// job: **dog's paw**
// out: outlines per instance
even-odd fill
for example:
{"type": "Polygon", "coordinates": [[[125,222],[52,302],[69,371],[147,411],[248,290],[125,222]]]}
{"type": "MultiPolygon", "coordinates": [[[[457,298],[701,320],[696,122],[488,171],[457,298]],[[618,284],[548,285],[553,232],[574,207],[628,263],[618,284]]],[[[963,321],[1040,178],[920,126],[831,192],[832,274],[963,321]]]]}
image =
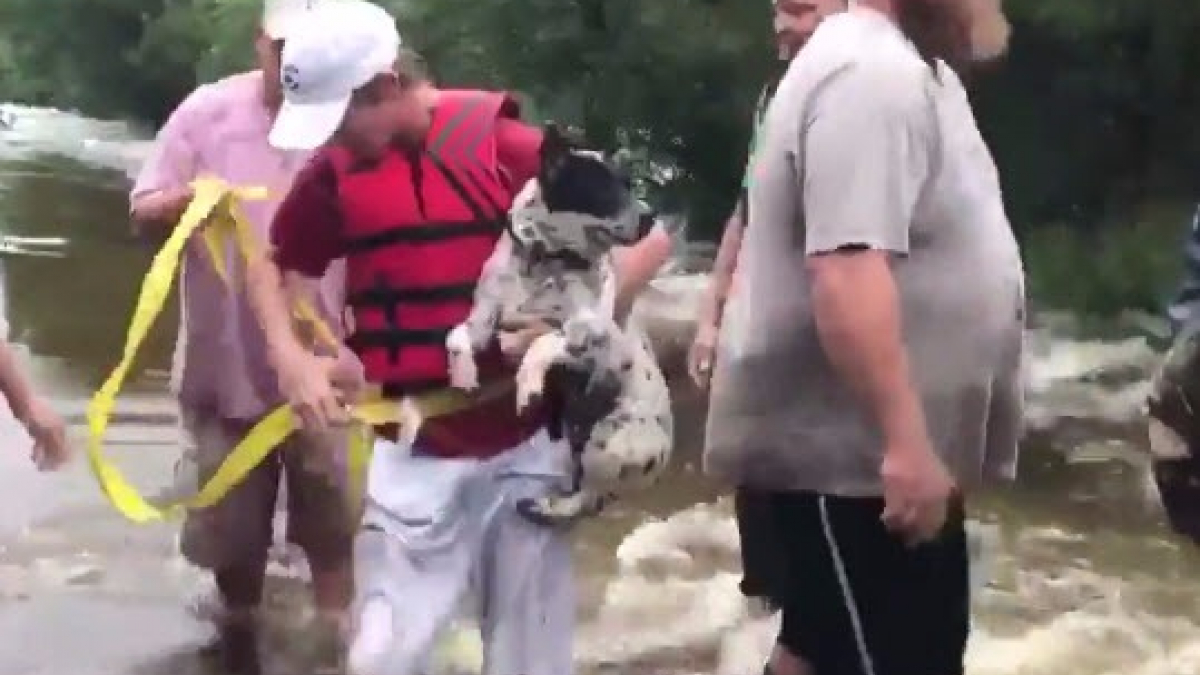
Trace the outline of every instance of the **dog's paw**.
{"type": "Polygon", "coordinates": [[[550,511],[546,504],[548,498],[525,498],[517,501],[515,507],[518,513],[527,520],[536,525],[547,527],[553,527],[559,524],[556,520],[549,515],[550,511]]]}
{"type": "Polygon", "coordinates": [[[479,382],[477,368],[473,359],[469,356],[462,358],[450,357],[449,364],[449,380],[452,387],[464,391],[470,392],[479,388],[479,382]]]}
{"type": "Polygon", "coordinates": [[[519,500],[516,504],[517,512],[528,520],[538,525],[548,527],[567,527],[582,516],[581,504],[577,494],[572,496],[550,496],[538,498],[530,498],[519,500]]]}
{"type": "Polygon", "coordinates": [[[538,525],[548,527],[568,527],[581,520],[599,515],[613,500],[612,495],[599,495],[584,491],[573,494],[556,495],[537,498],[520,499],[516,504],[517,511],[526,519],[538,525]]]}
{"type": "Polygon", "coordinates": [[[397,441],[401,446],[410,447],[415,443],[423,422],[423,416],[416,402],[411,397],[404,397],[398,404],[398,434],[397,441]]]}
{"type": "Polygon", "coordinates": [[[459,325],[449,332],[446,339],[446,346],[448,357],[449,380],[452,387],[467,391],[471,391],[479,387],[477,367],[474,358],[474,353],[469,334],[465,325],[459,325]]]}
{"type": "Polygon", "coordinates": [[[528,407],[541,400],[544,388],[544,372],[540,373],[535,372],[531,369],[520,369],[515,379],[516,385],[516,408],[518,413],[525,411],[528,407]]]}

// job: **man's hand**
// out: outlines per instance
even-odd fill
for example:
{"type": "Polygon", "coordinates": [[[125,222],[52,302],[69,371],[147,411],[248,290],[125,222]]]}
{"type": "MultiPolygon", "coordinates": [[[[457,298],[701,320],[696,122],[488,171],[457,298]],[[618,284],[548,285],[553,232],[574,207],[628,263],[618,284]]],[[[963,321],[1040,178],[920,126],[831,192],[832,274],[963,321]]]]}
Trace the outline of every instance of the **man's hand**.
{"type": "Polygon", "coordinates": [[[731,287],[737,259],[741,244],[744,221],[742,214],[744,210],[740,201],[728,218],[714,264],[708,288],[701,301],[697,334],[689,351],[687,365],[689,374],[698,387],[706,389],[710,381],[712,365],[719,336],[719,330],[725,302],[731,287]]]}
{"type": "Polygon", "coordinates": [[[189,184],[162,190],[138,198],[132,206],[132,210],[135,232],[140,235],[159,234],[163,229],[170,229],[179,219],[193,198],[193,190],[189,184]]]}
{"type": "Polygon", "coordinates": [[[318,432],[349,421],[348,400],[345,389],[340,388],[334,383],[344,375],[345,367],[339,359],[319,356],[302,349],[297,349],[276,360],[276,367],[281,392],[295,413],[302,427],[307,430],[318,432]]]}
{"type": "Polygon", "coordinates": [[[955,484],[946,467],[927,440],[905,443],[888,443],[881,468],[884,491],[885,507],[881,517],[886,527],[912,545],[924,543],[937,537],[945,525],[949,501],[955,490],[955,484]]]}
{"type": "Polygon", "coordinates": [[[335,386],[345,397],[347,401],[352,402],[357,400],[360,393],[364,391],[366,387],[365,371],[361,362],[355,354],[343,346],[339,348],[331,373],[331,379],[335,386]]]}
{"type": "Polygon", "coordinates": [[[530,345],[539,337],[553,330],[551,326],[542,320],[531,319],[526,321],[512,322],[505,322],[499,328],[498,339],[502,353],[508,362],[514,364],[519,363],[523,358],[530,345]]]}
{"type": "Polygon", "coordinates": [[[718,327],[710,323],[702,323],[698,328],[696,335],[688,353],[687,364],[688,373],[697,387],[704,389],[708,387],[719,331],[718,327]]]}
{"type": "Polygon", "coordinates": [[[64,421],[43,399],[34,398],[19,419],[25,427],[34,444],[31,450],[31,459],[37,468],[42,471],[54,470],[64,465],[70,455],[70,450],[67,442],[64,421]]]}

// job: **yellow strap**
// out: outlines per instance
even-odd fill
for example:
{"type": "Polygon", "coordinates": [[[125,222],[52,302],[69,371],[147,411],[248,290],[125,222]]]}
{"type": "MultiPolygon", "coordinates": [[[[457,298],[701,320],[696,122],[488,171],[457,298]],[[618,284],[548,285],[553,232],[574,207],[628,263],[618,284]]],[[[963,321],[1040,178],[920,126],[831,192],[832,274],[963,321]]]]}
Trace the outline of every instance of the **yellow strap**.
{"type": "MultiPolygon", "coordinates": [[[[297,429],[296,420],[287,406],[274,410],[253,427],[195,496],[170,503],[156,505],[147,501],[104,454],[103,441],[118,394],[141,345],[163,307],[177,274],[184,246],[199,231],[217,272],[228,284],[229,278],[225,260],[226,242],[234,240],[243,260],[249,260],[260,250],[253,229],[240,208],[240,200],[266,198],[266,189],[233,187],[215,178],[201,178],[192,183],[194,197],[168,239],[155,256],[145,277],[127,333],[121,360],[93,397],[87,411],[88,432],[87,455],[92,470],[113,507],[131,521],[142,523],[180,516],[185,510],[204,508],[216,504],[256,466],[297,429]]],[[[349,433],[348,470],[352,495],[359,495],[371,447],[370,427],[400,422],[398,403],[373,396],[353,408],[352,416],[356,423],[349,433]]],[[[449,414],[508,391],[508,382],[485,386],[479,395],[470,396],[451,390],[437,391],[416,401],[419,412],[426,418],[449,414]]],[[[320,341],[336,347],[338,339],[309,303],[300,300],[293,309],[295,317],[312,325],[320,341]]]]}

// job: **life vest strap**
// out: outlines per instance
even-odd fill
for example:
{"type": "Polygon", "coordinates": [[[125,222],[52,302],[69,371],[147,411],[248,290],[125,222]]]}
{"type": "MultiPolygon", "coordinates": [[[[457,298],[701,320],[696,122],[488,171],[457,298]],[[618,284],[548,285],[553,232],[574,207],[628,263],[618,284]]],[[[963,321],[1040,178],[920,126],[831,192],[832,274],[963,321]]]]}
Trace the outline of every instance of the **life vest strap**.
{"type": "Polygon", "coordinates": [[[443,327],[427,329],[413,329],[397,327],[390,327],[381,329],[358,329],[347,338],[346,342],[349,347],[354,350],[375,348],[393,350],[406,346],[418,345],[443,346],[452,327],[443,327]]]}
{"type": "Polygon", "coordinates": [[[388,286],[385,279],[380,279],[377,285],[346,294],[346,303],[353,307],[366,307],[370,306],[390,308],[400,304],[430,304],[441,303],[451,300],[472,299],[477,283],[452,284],[414,288],[397,288],[388,286]]]}
{"type": "Polygon", "coordinates": [[[416,378],[409,380],[391,380],[382,382],[377,385],[382,396],[388,399],[399,399],[409,396],[420,395],[445,389],[448,383],[448,377],[433,377],[429,378],[416,378]]]}
{"type": "Polygon", "coordinates": [[[345,246],[347,257],[359,255],[392,245],[429,243],[459,238],[483,236],[494,236],[503,222],[491,221],[451,222],[427,222],[419,224],[400,225],[367,235],[349,238],[345,246]]]}

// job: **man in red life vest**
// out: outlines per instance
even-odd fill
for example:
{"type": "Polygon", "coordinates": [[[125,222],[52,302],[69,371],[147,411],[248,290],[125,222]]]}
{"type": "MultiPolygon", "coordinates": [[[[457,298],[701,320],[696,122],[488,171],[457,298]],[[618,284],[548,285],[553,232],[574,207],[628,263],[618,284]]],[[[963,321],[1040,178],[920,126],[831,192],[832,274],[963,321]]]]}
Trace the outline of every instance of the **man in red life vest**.
{"type": "MultiPolygon", "coordinates": [[[[272,224],[273,257],[252,265],[249,288],[284,392],[306,427],[320,429],[344,419],[346,398],[332,381],[333,364],[305,349],[293,334],[285,293],[287,275],[319,276],[335,258],[347,260],[347,300],[353,325],[347,342],[363,362],[367,380],[393,398],[441,389],[447,385],[445,334],[468,314],[475,282],[500,235],[512,197],[539,170],[540,131],[518,121],[518,103],[502,93],[439,90],[430,84],[417,60],[400,54],[400,39],[391,18],[370,4],[347,0],[308,30],[288,38],[280,69],[286,99],[272,130],[272,143],[294,149],[323,147],[296,180],[272,224]]],[[[433,640],[455,615],[470,586],[480,593],[487,672],[493,675],[569,675],[572,671],[573,585],[566,533],[527,522],[514,510],[516,501],[554,491],[566,477],[566,447],[549,440],[538,418],[518,419],[512,395],[481,402],[460,412],[427,420],[411,449],[380,436],[369,472],[365,513],[355,552],[356,605],[348,666],[354,675],[410,675],[425,666],[433,640]]],[[[660,231],[620,254],[617,264],[624,306],[665,259],[670,244],[660,231]]],[[[481,361],[482,379],[507,377],[512,366],[495,350],[481,361]]]]}

